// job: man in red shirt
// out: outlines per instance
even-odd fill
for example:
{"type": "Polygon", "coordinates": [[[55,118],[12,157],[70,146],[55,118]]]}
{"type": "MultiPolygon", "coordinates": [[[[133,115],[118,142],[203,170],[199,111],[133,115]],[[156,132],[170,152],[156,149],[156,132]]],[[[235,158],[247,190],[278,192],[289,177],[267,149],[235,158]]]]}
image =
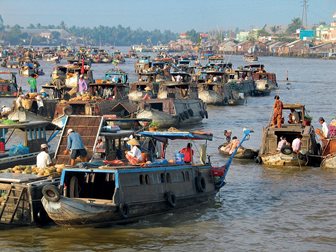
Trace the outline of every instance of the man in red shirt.
{"type": "Polygon", "coordinates": [[[180,151],[181,154],[184,154],[184,162],[187,163],[192,163],[192,160],[194,152],[192,148],[192,144],[188,142],[187,147],[186,147],[181,150],[180,151]]]}

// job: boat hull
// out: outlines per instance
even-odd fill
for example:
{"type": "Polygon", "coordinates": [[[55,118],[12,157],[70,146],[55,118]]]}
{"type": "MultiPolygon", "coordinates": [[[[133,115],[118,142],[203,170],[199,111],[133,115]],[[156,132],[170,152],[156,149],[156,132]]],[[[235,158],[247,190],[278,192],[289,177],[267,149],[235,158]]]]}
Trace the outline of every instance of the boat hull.
{"type": "MultiPolygon", "coordinates": [[[[258,156],[258,151],[252,149],[240,148],[239,148],[235,156],[233,157],[236,159],[253,159],[258,156]]],[[[224,150],[225,146],[224,145],[220,145],[218,148],[219,153],[224,156],[228,157],[232,155],[225,151],[224,150]]]]}
{"type": "Polygon", "coordinates": [[[287,167],[299,167],[308,165],[307,160],[300,159],[300,158],[297,154],[293,154],[293,153],[288,155],[281,153],[277,153],[275,154],[269,154],[260,156],[261,159],[263,164],[267,166],[287,167]]]}
{"type": "Polygon", "coordinates": [[[330,169],[336,169],[336,155],[334,154],[335,155],[330,155],[324,158],[321,164],[321,168],[330,169]]]}
{"type": "Polygon", "coordinates": [[[120,210],[121,206],[112,204],[108,205],[100,205],[77,199],[61,197],[59,202],[53,202],[46,200],[43,196],[42,200],[42,204],[48,215],[57,225],[64,226],[96,226],[94,227],[122,224],[126,224],[132,222],[137,221],[149,216],[156,215],[175,210],[201,204],[213,202],[217,191],[214,191],[191,197],[183,197],[177,198],[175,207],[173,207],[166,201],[131,204],[127,204],[128,212],[126,217],[120,210]]]}
{"type": "Polygon", "coordinates": [[[228,99],[224,97],[225,96],[219,94],[214,91],[204,90],[200,91],[199,90],[198,97],[205,103],[211,105],[227,105],[228,103],[228,99]]]}

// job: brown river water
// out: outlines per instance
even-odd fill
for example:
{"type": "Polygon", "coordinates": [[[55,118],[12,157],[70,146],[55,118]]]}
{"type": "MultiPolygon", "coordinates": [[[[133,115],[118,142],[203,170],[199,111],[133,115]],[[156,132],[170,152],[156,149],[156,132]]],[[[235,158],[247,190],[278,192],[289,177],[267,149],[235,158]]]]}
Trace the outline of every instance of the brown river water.
{"type": "MultiPolygon", "coordinates": [[[[180,210],[176,212],[150,217],[129,225],[106,228],[65,228],[54,226],[42,228],[20,228],[0,230],[0,251],[7,251],[213,251],[336,251],[336,172],[311,167],[299,169],[289,169],[285,170],[266,167],[252,162],[245,162],[234,160],[227,177],[227,183],[219,192],[213,204],[180,210]]],[[[213,132],[215,137],[208,147],[208,152],[214,165],[221,165],[227,160],[218,154],[217,148],[223,141],[223,129],[232,129],[235,136],[242,137],[242,128],[251,128],[255,131],[245,146],[257,149],[260,145],[262,128],[269,121],[275,94],[279,95],[283,102],[305,104],[309,114],[313,117],[313,126],[319,127],[317,120],[322,115],[328,122],[336,116],[334,105],[336,89],[336,61],[312,59],[269,57],[260,57],[260,62],[265,64],[267,70],[277,74],[280,88],[269,96],[263,97],[248,97],[246,105],[234,107],[208,107],[209,119],[189,129],[201,129],[213,132]],[[290,85],[285,81],[287,69],[290,85]]],[[[109,69],[112,65],[93,65],[95,78],[102,78],[105,70],[109,69]]],[[[47,74],[38,78],[39,85],[47,81],[53,64],[44,62],[42,66],[47,74]]],[[[128,59],[125,65],[119,66],[130,73],[130,79],[135,80],[133,66],[134,60],[128,59]]],[[[242,56],[226,56],[236,67],[244,64],[242,56]]],[[[19,78],[26,90],[26,78],[19,78]]],[[[0,104],[9,103],[4,98],[0,104]]]]}

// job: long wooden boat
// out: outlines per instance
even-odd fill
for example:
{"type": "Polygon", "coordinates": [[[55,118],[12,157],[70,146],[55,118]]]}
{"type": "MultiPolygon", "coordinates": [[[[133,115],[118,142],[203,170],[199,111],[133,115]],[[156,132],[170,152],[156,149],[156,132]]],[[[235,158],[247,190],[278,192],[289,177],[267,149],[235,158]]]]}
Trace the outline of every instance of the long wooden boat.
{"type": "MultiPolygon", "coordinates": [[[[166,159],[155,160],[150,164],[141,167],[128,165],[116,166],[105,166],[98,168],[78,169],[64,169],[61,177],[60,189],[54,186],[46,186],[43,191],[42,203],[49,216],[56,224],[64,226],[81,226],[86,225],[101,226],[131,222],[153,214],[158,214],[189,206],[212,201],[219,190],[225,184],[224,180],[232,161],[232,156],[225,165],[217,168],[212,166],[211,162],[205,158],[205,153],[201,164],[169,163],[166,159]]],[[[166,146],[168,139],[203,140],[211,140],[213,135],[199,132],[150,132],[146,131],[140,133],[141,137],[150,137],[154,144],[160,143],[166,146]]],[[[250,131],[245,131],[243,143],[250,131]]],[[[115,137],[109,136],[117,142],[121,143],[115,137]]]]}

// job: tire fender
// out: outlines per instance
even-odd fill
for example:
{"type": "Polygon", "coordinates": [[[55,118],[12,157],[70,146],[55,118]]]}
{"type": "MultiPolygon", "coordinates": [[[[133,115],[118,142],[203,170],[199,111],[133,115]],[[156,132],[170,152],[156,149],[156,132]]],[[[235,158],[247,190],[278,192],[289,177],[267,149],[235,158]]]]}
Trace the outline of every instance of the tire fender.
{"type": "Polygon", "coordinates": [[[54,185],[47,185],[42,188],[42,193],[44,197],[47,201],[54,202],[58,202],[60,198],[60,194],[56,186],[54,185]]]}
{"type": "Polygon", "coordinates": [[[175,208],[176,206],[176,197],[174,193],[170,191],[165,193],[165,198],[167,202],[171,207],[175,208]]]}
{"type": "Polygon", "coordinates": [[[195,178],[196,191],[197,190],[199,192],[205,192],[206,188],[206,182],[204,177],[200,174],[195,178]]]}

